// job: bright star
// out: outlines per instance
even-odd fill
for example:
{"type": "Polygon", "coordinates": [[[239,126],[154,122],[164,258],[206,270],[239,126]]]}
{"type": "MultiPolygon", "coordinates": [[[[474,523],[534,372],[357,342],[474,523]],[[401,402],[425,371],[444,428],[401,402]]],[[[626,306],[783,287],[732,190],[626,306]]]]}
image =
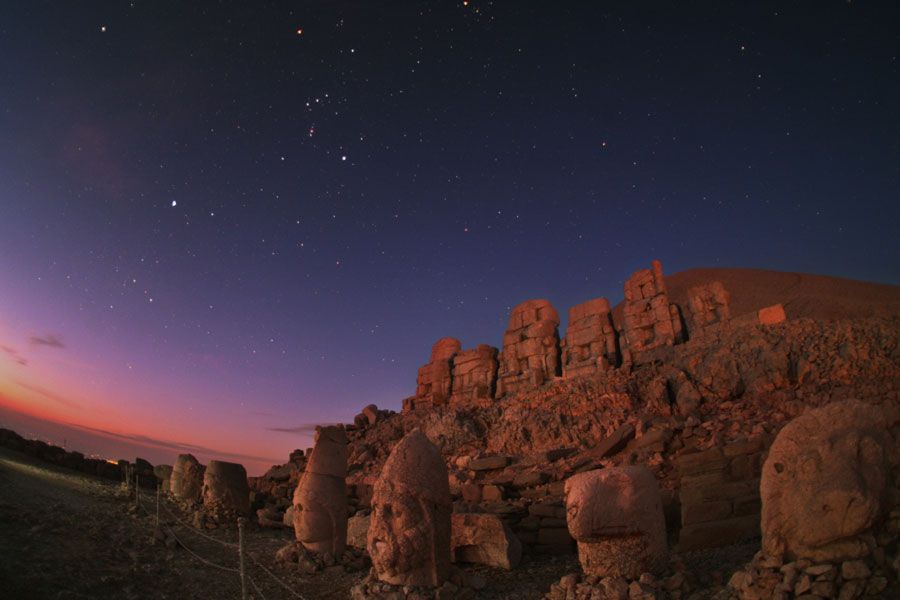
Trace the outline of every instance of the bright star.
{"type": "Polygon", "coordinates": [[[174,207],[177,205],[177,201],[176,200],[172,200],[171,202],[171,206],[174,207]]]}

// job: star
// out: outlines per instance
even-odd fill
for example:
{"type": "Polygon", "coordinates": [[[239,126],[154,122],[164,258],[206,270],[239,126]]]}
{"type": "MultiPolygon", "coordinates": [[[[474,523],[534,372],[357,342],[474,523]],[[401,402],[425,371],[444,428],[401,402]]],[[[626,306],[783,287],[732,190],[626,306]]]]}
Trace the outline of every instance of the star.
{"type": "Polygon", "coordinates": [[[100,31],[105,33],[107,30],[107,26],[103,25],[101,26],[100,27],[100,31]]]}
{"type": "Polygon", "coordinates": [[[176,200],[172,200],[171,202],[171,206],[173,207],[177,206],[177,202],[176,200]]]}

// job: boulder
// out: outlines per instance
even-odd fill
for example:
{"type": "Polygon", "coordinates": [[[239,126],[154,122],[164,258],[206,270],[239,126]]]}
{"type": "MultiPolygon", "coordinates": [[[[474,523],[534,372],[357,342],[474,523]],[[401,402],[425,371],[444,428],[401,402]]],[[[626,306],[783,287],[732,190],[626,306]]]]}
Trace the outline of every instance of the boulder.
{"type": "Polygon", "coordinates": [[[508,570],[517,566],[521,559],[522,551],[521,543],[506,524],[497,515],[469,513],[465,514],[452,514],[451,550],[454,562],[475,563],[508,570]]]}
{"type": "Polygon", "coordinates": [[[392,450],[375,485],[372,501],[372,516],[367,538],[367,548],[373,564],[373,573],[379,581],[394,585],[420,586],[434,588],[444,584],[450,573],[451,505],[447,468],[440,451],[419,429],[412,429],[392,450]]]}
{"type": "Polygon", "coordinates": [[[206,469],[203,482],[202,494],[204,507],[220,521],[241,516],[246,516],[250,510],[250,492],[245,468],[240,464],[222,461],[211,460],[206,469]]]}
{"type": "Polygon", "coordinates": [[[348,519],[346,545],[352,547],[362,549],[366,549],[367,537],[371,519],[371,515],[354,515],[348,519]]]}
{"type": "Polygon", "coordinates": [[[176,459],[170,481],[170,489],[176,499],[191,502],[200,501],[202,493],[205,468],[192,454],[181,454],[176,459]]]}
{"type": "Polygon", "coordinates": [[[642,466],[604,468],[575,475],[566,481],[566,503],[568,531],[577,542],[580,562],[585,573],[594,576],[638,578],[642,573],[658,573],[667,564],[667,549],[665,523],[659,487],[651,471],[642,466]]]}
{"type": "Polygon", "coordinates": [[[850,399],[811,410],[788,423],[778,434],[763,466],[761,484],[763,549],[769,556],[782,556],[791,560],[800,558],[821,562],[837,562],[859,558],[869,553],[865,537],[883,514],[890,470],[889,459],[896,447],[887,430],[886,420],[879,408],[850,399]]]}

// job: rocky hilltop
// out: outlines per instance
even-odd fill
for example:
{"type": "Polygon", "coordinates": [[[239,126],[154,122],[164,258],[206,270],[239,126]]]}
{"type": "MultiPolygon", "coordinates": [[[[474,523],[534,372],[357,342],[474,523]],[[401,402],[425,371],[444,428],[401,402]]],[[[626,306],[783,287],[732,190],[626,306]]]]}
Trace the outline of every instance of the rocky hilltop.
{"type": "MultiPolygon", "coordinates": [[[[513,308],[500,349],[484,344],[466,350],[452,336],[438,340],[417,375],[415,395],[405,399],[400,414],[368,406],[346,429],[349,441],[348,484],[351,514],[348,542],[364,549],[374,490],[394,447],[411,432],[419,431],[439,449],[447,466],[454,517],[453,554],[459,561],[513,568],[519,556],[546,556],[591,555],[574,536],[581,530],[567,520],[566,485],[575,475],[632,466],[648,469],[657,483],[668,544],[676,556],[751,541],[762,535],[760,481],[769,449],[784,426],[812,409],[845,401],[863,402],[884,417],[887,429],[896,436],[900,409],[900,288],[818,276],[754,270],[696,269],[665,277],[658,261],[634,274],[625,282],[625,300],[614,308],[602,297],[569,308],[567,329],[561,334],[559,312],[546,300],[528,300],[513,308]],[[472,524],[464,535],[456,516],[472,524]]],[[[290,490],[304,469],[304,454],[294,454],[294,460],[253,483],[262,496],[285,509],[290,503],[278,496],[290,490]]],[[[679,565],[668,569],[690,583],[653,588],[672,597],[714,582],[679,565]]],[[[578,585],[587,599],[596,587],[576,577],[556,584],[549,596],[569,599],[578,585]]],[[[891,466],[889,493],[878,517],[885,517],[900,499],[896,468],[891,466]]],[[[377,580],[357,591],[359,597],[380,597],[377,580]]],[[[747,588],[738,577],[729,593],[746,595],[747,588]]],[[[887,447],[896,450],[895,436],[887,447]]]]}

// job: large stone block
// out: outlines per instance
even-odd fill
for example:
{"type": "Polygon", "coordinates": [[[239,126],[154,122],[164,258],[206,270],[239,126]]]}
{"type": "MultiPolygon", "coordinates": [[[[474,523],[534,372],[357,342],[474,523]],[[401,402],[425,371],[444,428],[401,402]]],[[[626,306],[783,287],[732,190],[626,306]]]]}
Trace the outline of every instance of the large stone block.
{"type": "Polygon", "coordinates": [[[447,468],[439,449],[418,429],[414,429],[400,440],[389,456],[375,485],[372,503],[372,517],[367,538],[367,548],[372,560],[374,574],[380,581],[395,585],[438,587],[448,578],[450,569],[451,515],[451,503],[447,468]]]}
{"type": "Polygon", "coordinates": [[[410,408],[418,409],[447,404],[451,395],[453,358],[462,348],[458,339],[447,337],[439,340],[433,345],[430,362],[419,369],[417,379],[417,387],[414,399],[409,404],[409,408],[404,401],[404,409],[410,408]]]}
{"type": "Polygon", "coordinates": [[[191,454],[181,454],[176,459],[170,481],[171,493],[179,500],[195,502],[200,500],[202,492],[205,467],[191,454]]]}
{"type": "Polygon", "coordinates": [[[518,565],[522,554],[522,549],[520,541],[496,514],[452,514],[452,527],[451,548],[455,562],[463,562],[481,564],[503,569],[511,569],[518,565]]]}
{"type": "Polygon", "coordinates": [[[617,334],[613,326],[609,302],[604,298],[598,298],[572,307],[569,312],[569,322],[565,337],[561,342],[563,369],[563,376],[567,378],[592,374],[618,365],[621,359],[619,350],[617,334]]]}
{"type": "Polygon", "coordinates": [[[504,337],[504,345],[501,352],[496,395],[500,397],[522,390],[533,389],[540,386],[545,382],[561,374],[561,369],[558,327],[560,322],[558,314],[548,300],[529,300],[514,307],[510,315],[509,325],[504,337]]]}
{"type": "Polygon", "coordinates": [[[642,465],[601,469],[575,475],[566,482],[566,499],[568,531],[578,543],[579,559],[585,574],[599,576],[636,578],[645,572],[659,572],[667,563],[666,529],[659,487],[651,471],[642,465]]]}
{"type": "Polygon", "coordinates": [[[691,327],[699,330],[707,326],[727,321],[730,317],[730,295],[721,282],[715,281],[693,287],[688,290],[688,297],[691,327]]]}
{"type": "Polygon", "coordinates": [[[210,460],[204,475],[202,496],[204,508],[220,522],[249,514],[250,506],[250,491],[245,468],[240,464],[222,461],[210,460]]]}
{"type": "Polygon", "coordinates": [[[308,463],[293,495],[294,518],[293,523],[296,538],[309,551],[340,557],[346,548],[348,507],[347,491],[345,482],[348,458],[348,441],[345,431],[339,425],[316,428],[315,444],[308,463]]]}
{"type": "Polygon", "coordinates": [[[499,363],[497,359],[498,349],[483,343],[475,348],[459,352],[453,358],[452,381],[452,394],[450,400],[451,405],[463,405],[474,402],[492,400],[495,394],[499,363]]]}
{"type": "Polygon", "coordinates": [[[623,332],[627,349],[633,353],[650,350],[662,346],[670,346],[684,341],[685,335],[680,312],[677,306],[669,303],[660,261],[653,261],[652,268],[635,272],[624,284],[625,299],[623,313],[623,332]]]}
{"type": "Polygon", "coordinates": [[[887,429],[886,419],[878,407],[850,399],[811,410],[787,424],[779,433],[771,447],[763,468],[761,484],[763,549],[770,556],[782,556],[788,559],[802,558],[820,562],[835,562],[863,557],[869,552],[865,539],[882,516],[893,462],[896,458],[896,446],[887,429]]]}

